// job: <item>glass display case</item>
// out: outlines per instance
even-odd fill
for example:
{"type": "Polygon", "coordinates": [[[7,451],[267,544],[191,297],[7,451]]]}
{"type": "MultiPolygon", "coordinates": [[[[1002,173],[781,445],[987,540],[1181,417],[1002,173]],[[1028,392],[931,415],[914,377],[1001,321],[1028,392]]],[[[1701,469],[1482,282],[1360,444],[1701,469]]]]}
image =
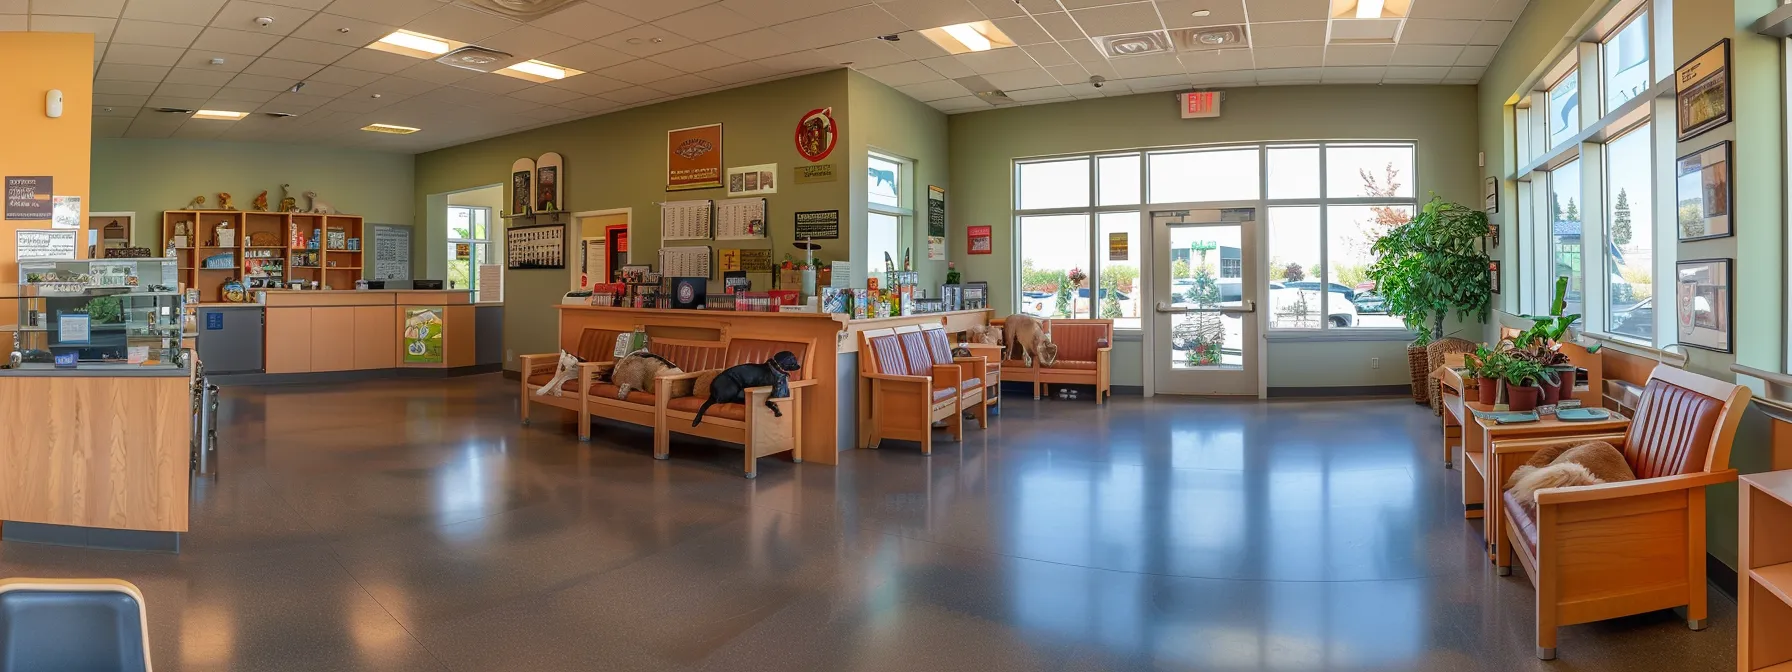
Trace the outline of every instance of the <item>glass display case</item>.
{"type": "Polygon", "coordinates": [[[0,300],[17,304],[9,366],[20,369],[123,367],[181,368],[187,363],[182,339],[190,329],[179,290],[177,260],[166,258],[55,261],[21,260],[18,285],[0,285],[0,300]]]}

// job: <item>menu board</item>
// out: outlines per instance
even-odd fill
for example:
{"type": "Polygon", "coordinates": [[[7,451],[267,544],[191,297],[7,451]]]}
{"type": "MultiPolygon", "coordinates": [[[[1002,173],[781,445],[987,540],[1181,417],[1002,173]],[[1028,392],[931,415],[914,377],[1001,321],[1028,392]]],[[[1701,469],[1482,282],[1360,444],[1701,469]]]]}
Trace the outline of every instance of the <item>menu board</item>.
{"type": "Polygon", "coordinates": [[[767,231],[766,199],[762,198],[747,198],[727,201],[715,206],[716,240],[759,239],[766,237],[767,231]]]}
{"type": "Polygon", "coordinates": [[[380,280],[404,280],[410,278],[411,232],[408,227],[375,224],[373,228],[373,242],[374,272],[371,279],[380,280]]]}
{"type": "Polygon", "coordinates": [[[666,202],[662,204],[662,240],[706,240],[711,238],[712,201],[707,200],[666,202]]]}
{"type": "Polygon", "coordinates": [[[660,250],[661,273],[665,277],[699,277],[706,278],[710,276],[711,247],[706,246],[691,246],[687,247],[667,247],[660,250]]]}
{"type": "Polygon", "coordinates": [[[840,234],[840,210],[827,210],[825,211],[808,211],[795,213],[794,239],[798,240],[813,239],[838,239],[840,234]]]}

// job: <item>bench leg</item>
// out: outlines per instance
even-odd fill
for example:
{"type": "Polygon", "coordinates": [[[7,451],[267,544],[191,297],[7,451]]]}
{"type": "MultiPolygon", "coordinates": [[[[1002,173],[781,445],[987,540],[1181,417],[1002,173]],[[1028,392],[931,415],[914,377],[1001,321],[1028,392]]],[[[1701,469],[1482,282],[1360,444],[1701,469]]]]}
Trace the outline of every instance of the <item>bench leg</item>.
{"type": "Polygon", "coordinates": [[[980,400],[975,403],[974,415],[978,423],[979,429],[987,430],[989,426],[989,406],[984,400],[980,400]]]}
{"type": "Polygon", "coordinates": [[[526,425],[530,424],[530,400],[531,392],[527,383],[527,376],[525,375],[523,381],[520,386],[521,391],[520,398],[521,401],[519,410],[520,420],[521,424],[526,425]]]}

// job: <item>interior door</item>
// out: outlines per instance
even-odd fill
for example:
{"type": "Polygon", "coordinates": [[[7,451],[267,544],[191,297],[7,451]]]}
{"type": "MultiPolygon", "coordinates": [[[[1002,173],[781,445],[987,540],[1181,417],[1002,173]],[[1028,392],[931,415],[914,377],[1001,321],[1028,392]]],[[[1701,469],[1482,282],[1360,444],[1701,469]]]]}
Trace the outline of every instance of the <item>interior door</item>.
{"type": "Polygon", "coordinates": [[[1149,358],[1154,368],[1154,393],[1201,395],[1258,395],[1260,387],[1260,373],[1257,307],[1262,282],[1257,270],[1255,244],[1255,208],[1232,208],[1228,209],[1192,209],[1151,211],[1148,215],[1157,253],[1153,265],[1152,353],[1149,358]]]}

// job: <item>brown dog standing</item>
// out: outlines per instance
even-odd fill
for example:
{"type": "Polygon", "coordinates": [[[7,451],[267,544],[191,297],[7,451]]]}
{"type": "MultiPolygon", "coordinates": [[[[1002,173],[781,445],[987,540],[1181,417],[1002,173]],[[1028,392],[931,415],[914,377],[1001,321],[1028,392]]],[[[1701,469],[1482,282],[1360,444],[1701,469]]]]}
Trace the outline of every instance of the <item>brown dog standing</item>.
{"type": "Polygon", "coordinates": [[[1017,313],[1006,317],[1005,330],[1011,335],[1010,350],[1018,350],[1026,364],[1031,366],[1034,359],[1038,359],[1044,366],[1052,366],[1055,362],[1058,351],[1056,344],[1052,343],[1043,321],[1033,316],[1017,313]]]}

